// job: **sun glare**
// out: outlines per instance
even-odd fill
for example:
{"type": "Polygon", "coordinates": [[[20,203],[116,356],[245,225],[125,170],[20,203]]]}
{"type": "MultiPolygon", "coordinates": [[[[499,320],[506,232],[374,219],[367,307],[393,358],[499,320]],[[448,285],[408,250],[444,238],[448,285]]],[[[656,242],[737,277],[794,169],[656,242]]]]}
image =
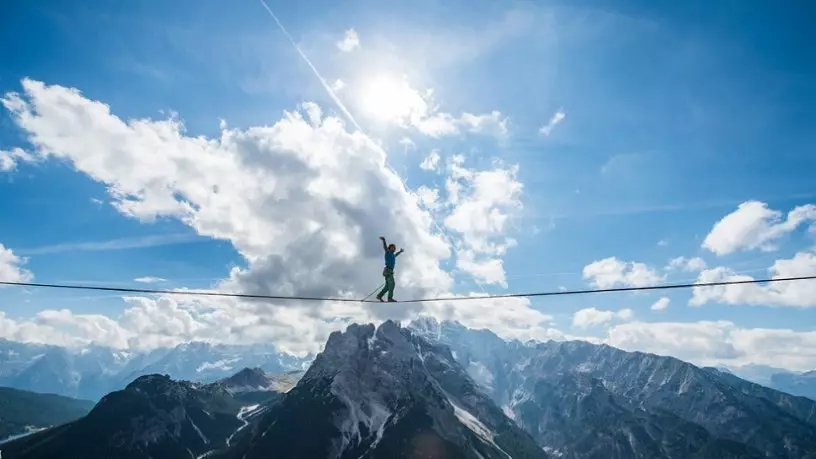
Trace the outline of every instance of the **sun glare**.
{"type": "Polygon", "coordinates": [[[423,116],[427,111],[427,104],[418,91],[411,88],[406,79],[383,75],[379,75],[369,80],[362,85],[360,93],[360,105],[367,115],[380,122],[394,122],[400,124],[414,116],[423,116]]]}

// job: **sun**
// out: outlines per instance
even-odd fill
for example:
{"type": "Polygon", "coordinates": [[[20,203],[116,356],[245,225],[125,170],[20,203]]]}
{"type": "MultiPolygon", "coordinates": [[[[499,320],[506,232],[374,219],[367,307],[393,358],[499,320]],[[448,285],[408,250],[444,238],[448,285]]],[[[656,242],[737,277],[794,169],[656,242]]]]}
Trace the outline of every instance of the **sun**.
{"type": "Polygon", "coordinates": [[[365,113],[377,121],[394,123],[402,125],[408,120],[424,116],[428,109],[428,104],[418,91],[410,87],[406,78],[399,78],[387,75],[378,75],[364,82],[361,87],[359,97],[360,106],[365,113]]]}

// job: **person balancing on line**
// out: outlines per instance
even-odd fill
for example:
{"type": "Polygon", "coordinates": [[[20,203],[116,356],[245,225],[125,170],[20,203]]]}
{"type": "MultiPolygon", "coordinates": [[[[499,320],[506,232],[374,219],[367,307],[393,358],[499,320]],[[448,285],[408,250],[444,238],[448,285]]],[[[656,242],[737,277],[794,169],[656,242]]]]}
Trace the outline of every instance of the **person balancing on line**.
{"type": "Polygon", "coordinates": [[[379,237],[383,244],[385,263],[385,267],[383,271],[383,275],[385,278],[385,285],[376,297],[379,301],[383,302],[383,296],[388,292],[388,302],[396,302],[393,297],[395,285],[394,274],[394,270],[396,259],[404,250],[400,249],[397,253],[395,244],[387,244],[384,237],[379,237]]]}

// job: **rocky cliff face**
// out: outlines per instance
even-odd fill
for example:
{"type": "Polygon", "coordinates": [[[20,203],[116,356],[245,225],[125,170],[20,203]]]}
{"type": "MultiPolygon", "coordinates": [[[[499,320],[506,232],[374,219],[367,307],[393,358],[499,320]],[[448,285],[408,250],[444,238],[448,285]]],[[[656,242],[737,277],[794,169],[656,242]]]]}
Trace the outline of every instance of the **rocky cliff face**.
{"type": "Polygon", "coordinates": [[[229,452],[228,457],[267,458],[272,450],[280,458],[391,458],[414,457],[477,458],[543,458],[548,456],[489,399],[457,363],[446,347],[432,344],[389,320],[379,327],[351,325],[344,333],[331,334],[324,350],[295,387],[264,413],[248,437],[229,452]]]}
{"type": "Polygon", "coordinates": [[[149,375],[138,378],[124,389],[105,396],[87,416],[70,423],[16,440],[2,446],[1,450],[3,459],[24,458],[28,459],[41,458],[172,458],[195,457],[213,449],[226,445],[226,440],[243,424],[237,417],[240,407],[228,393],[218,388],[176,381],[162,375],[149,375]]]}
{"type": "Polygon", "coordinates": [[[459,361],[488,392],[497,404],[547,450],[569,457],[655,457],[678,458],[699,456],[712,457],[761,457],[802,458],[816,451],[815,403],[754,384],[726,373],[706,370],[673,358],[620,350],[609,346],[576,341],[537,343],[506,342],[488,331],[473,331],[454,323],[422,319],[411,324],[411,328],[427,338],[450,346],[459,361]]]}

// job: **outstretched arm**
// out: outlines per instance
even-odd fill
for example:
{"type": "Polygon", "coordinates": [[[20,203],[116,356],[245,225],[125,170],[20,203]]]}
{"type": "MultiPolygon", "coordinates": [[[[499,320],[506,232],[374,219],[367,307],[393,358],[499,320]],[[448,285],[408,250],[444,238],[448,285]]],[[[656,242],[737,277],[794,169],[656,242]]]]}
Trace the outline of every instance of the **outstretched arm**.
{"type": "Polygon", "coordinates": [[[385,238],[381,236],[380,239],[382,241],[383,249],[386,250],[387,250],[387,245],[386,240],[385,238]]]}
{"type": "Polygon", "coordinates": [[[404,252],[404,249],[400,249],[395,255],[395,257],[400,255],[400,254],[404,252]]]}

